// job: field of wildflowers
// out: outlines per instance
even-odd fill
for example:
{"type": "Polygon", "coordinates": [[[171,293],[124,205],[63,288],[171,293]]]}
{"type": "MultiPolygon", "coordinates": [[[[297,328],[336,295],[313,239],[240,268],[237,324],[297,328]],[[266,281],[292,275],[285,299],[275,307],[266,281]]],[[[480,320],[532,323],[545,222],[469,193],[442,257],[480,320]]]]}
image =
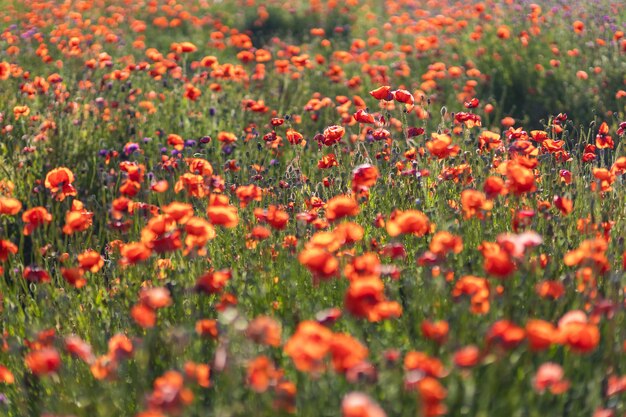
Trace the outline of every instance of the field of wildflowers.
{"type": "Polygon", "coordinates": [[[539,417],[552,416],[618,417],[626,415],[626,146],[626,7],[618,0],[575,1],[315,0],[306,2],[279,0],[0,0],[0,416],[71,417],[311,416],[372,417],[415,416],[539,417]]]}

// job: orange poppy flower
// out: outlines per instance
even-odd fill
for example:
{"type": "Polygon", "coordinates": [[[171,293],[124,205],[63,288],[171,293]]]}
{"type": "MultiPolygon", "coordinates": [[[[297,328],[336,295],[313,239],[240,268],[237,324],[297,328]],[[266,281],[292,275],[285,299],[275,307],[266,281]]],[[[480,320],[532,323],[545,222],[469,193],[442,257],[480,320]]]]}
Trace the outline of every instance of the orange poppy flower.
{"type": "Polygon", "coordinates": [[[555,153],[561,151],[566,142],[559,140],[557,140],[545,139],[541,144],[544,151],[548,153],[555,153]]]}
{"type": "Polygon", "coordinates": [[[611,191],[612,189],[611,185],[612,185],[616,178],[616,175],[612,172],[605,168],[593,168],[592,171],[593,176],[599,181],[591,183],[591,185],[594,192],[599,184],[600,187],[600,191],[605,192],[611,191]]]}
{"type": "Polygon", "coordinates": [[[452,138],[448,135],[444,134],[432,133],[432,139],[426,143],[426,147],[430,154],[440,159],[444,159],[449,157],[453,157],[459,154],[461,148],[457,145],[452,145],[452,138]]]}
{"type": "Polygon", "coordinates": [[[141,242],[130,242],[132,243],[125,244],[121,247],[120,251],[122,258],[119,263],[123,265],[134,264],[147,260],[151,255],[152,250],[141,242]]]}
{"type": "Polygon", "coordinates": [[[506,250],[498,243],[488,242],[485,241],[478,247],[484,258],[484,268],[486,273],[493,275],[499,278],[504,278],[510,275],[516,268],[516,266],[511,257],[510,253],[506,250]]]}
{"type": "Polygon", "coordinates": [[[550,323],[542,320],[533,319],[528,321],[525,328],[531,349],[535,351],[539,351],[547,349],[554,343],[558,341],[557,328],[550,323]]]}
{"type": "Polygon", "coordinates": [[[90,369],[95,379],[99,380],[103,380],[109,378],[113,379],[118,366],[118,362],[110,354],[106,354],[97,358],[91,365],[90,369]]]}
{"type": "Polygon", "coordinates": [[[217,293],[222,292],[224,288],[228,282],[232,278],[232,274],[230,270],[222,270],[220,271],[210,271],[204,274],[197,279],[195,286],[196,290],[207,294],[213,294],[217,293]]]}
{"type": "Polygon", "coordinates": [[[567,215],[571,213],[573,210],[573,202],[571,199],[564,197],[558,196],[554,196],[553,201],[555,205],[555,207],[559,209],[563,215],[567,215]]]}
{"type": "Polygon", "coordinates": [[[277,347],[281,344],[281,327],[279,322],[267,316],[259,316],[250,322],[246,330],[246,336],[255,342],[260,344],[277,347]]]}
{"type": "Polygon", "coordinates": [[[211,386],[210,380],[211,368],[206,364],[199,364],[191,362],[185,362],[184,368],[185,374],[187,378],[195,380],[200,387],[207,388],[211,386]]]}
{"type": "Polygon", "coordinates": [[[139,192],[141,188],[141,184],[139,182],[131,180],[132,179],[126,179],[122,184],[119,189],[120,193],[127,196],[131,197],[135,196],[139,192]]]}
{"type": "Polygon", "coordinates": [[[296,396],[297,390],[296,386],[293,382],[287,381],[282,381],[277,384],[274,390],[275,396],[274,407],[280,410],[283,410],[290,413],[295,413],[296,409],[296,396]]]}
{"type": "Polygon", "coordinates": [[[36,207],[26,211],[22,215],[22,219],[25,224],[23,230],[23,234],[27,236],[31,234],[37,228],[43,225],[49,224],[52,220],[52,216],[45,207],[36,207]]]}
{"type": "Polygon", "coordinates": [[[405,371],[419,371],[424,374],[433,377],[439,378],[445,376],[445,370],[442,362],[436,358],[430,356],[424,352],[414,351],[409,351],[404,358],[404,367],[405,371]]]}
{"type": "Polygon", "coordinates": [[[112,358],[116,360],[131,358],[134,349],[131,340],[123,334],[119,333],[111,337],[108,342],[108,351],[112,358]]]}
{"type": "Polygon", "coordinates": [[[267,239],[271,234],[271,230],[263,226],[255,226],[252,230],[247,236],[248,238],[253,240],[254,241],[259,241],[267,239]]]}
{"type": "Polygon", "coordinates": [[[287,342],[284,347],[284,353],[293,360],[297,369],[304,372],[315,372],[320,371],[324,368],[323,359],[329,351],[333,335],[332,331],[314,321],[303,321],[298,326],[295,332],[287,342]]]}
{"type": "Polygon", "coordinates": [[[289,220],[289,214],[285,211],[281,210],[275,206],[271,205],[265,210],[258,208],[254,210],[254,216],[260,221],[266,222],[270,224],[273,228],[279,230],[283,230],[286,226],[289,220]]]}
{"type": "Polygon", "coordinates": [[[364,109],[360,109],[356,111],[353,115],[354,120],[360,123],[369,124],[374,124],[376,120],[375,119],[374,115],[373,115],[369,113],[364,109]]]}
{"type": "Polygon", "coordinates": [[[448,335],[449,329],[449,325],[447,321],[442,320],[433,322],[429,320],[423,320],[420,327],[423,335],[428,339],[432,340],[440,344],[444,342],[448,335]]]}
{"type": "Polygon", "coordinates": [[[162,212],[170,216],[175,221],[180,224],[186,224],[187,222],[194,214],[193,206],[191,204],[175,201],[166,206],[162,207],[162,212]]]}
{"type": "Polygon", "coordinates": [[[394,301],[385,300],[377,304],[374,310],[373,314],[368,317],[368,320],[372,322],[377,322],[381,320],[385,320],[389,319],[398,318],[402,316],[403,311],[402,307],[398,302],[394,301]]]}
{"type": "Polygon", "coordinates": [[[258,356],[247,364],[246,381],[247,383],[255,392],[260,393],[264,392],[271,386],[276,385],[278,379],[282,376],[282,372],[278,371],[268,357],[264,356],[258,356]]]}
{"type": "Polygon", "coordinates": [[[296,247],[298,242],[297,237],[292,235],[287,235],[283,240],[282,248],[294,248],[296,247]]]}
{"type": "Polygon", "coordinates": [[[22,208],[22,203],[18,200],[14,198],[0,196],[0,214],[11,215],[17,215],[22,208]]]}
{"type": "Polygon", "coordinates": [[[463,368],[469,368],[475,366],[479,362],[481,354],[479,348],[474,345],[470,345],[461,348],[456,351],[453,356],[453,361],[455,366],[463,368]]]}
{"type": "Polygon", "coordinates": [[[583,22],[579,20],[575,20],[572,25],[575,32],[575,33],[580,34],[584,31],[585,26],[583,22]]]}
{"type": "Polygon", "coordinates": [[[359,189],[365,187],[369,188],[375,184],[380,176],[379,169],[375,166],[367,164],[356,166],[356,168],[352,171],[352,187],[354,191],[359,189]]]}
{"type": "Polygon", "coordinates": [[[183,377],[179,372],[173,371],[168,371],[164,374],[155,380],[153,391],[148,398],[148,403],[151,408],[164,411],[166,413],[180,413],[183,407],[191,403],[194,397],[193,392],[189,389],[184,387],[184,381],[183,377]]]}
{"type": "Polygon", "coordinates": [[[348,334],[342,333],[332,335],[333,336],[330,342],[330,349],[334,370],[339,373],[344,373],[365,360],[368,355],[368,349],[357,340],[348,334]]]}
{"type": "Polygon", "coordinates": [[[510,37],[510,30],[507,26],[501,25],[503,26],[498,27],[496,34],[498,38],[503,39],[509,39],[510,37]]]}
{"type": "Polygon", "coordinates": [[[62,201],[68,196],[74,196],[78,193],[72,184],[74,177],[72,171],[65,167],[60,167],[54,169],[47,173],[45,180],[45,187],[51,191],[55,196],[57,200],[62,201]]]}
{"type": "Polygon", "coordinates": [[[189,172],[196,175],[200,175],[204,177],[209,177],[213,175],[214,171],[212,166],[207,160],[200,158],[186,158],[185,161],[187,163],[189,172]]]}
{"type": "Polygon", "coordinates": [[[490,211],[493,207],[493,202],[487,199],[484,193],[471,189],[466,189],[461,192],[461,204],[465,219],[469,219],[473,217],[476,217],[480,219],[484,219],[486,211],[490,211]]]}
{"type": "Polygon", "coordinates": [[[84,270],[81,268],[61,268],[61,273],[64,279],[72,286],[79,289],[86,285],[87,281],[84,277],[84,270]]]}
{"type": "Polygon", "coordinates": [[[447,391],[438,380],[432,377],[425,377],[417,382],[417,389],[420,395],[423,406],[423,412],[425,416],[432,417],[442,415],[446,413],[446,408],[442,403],[445,399],[447,395],[447,391]]]}
{"type": "Polygon", "coordinates": [[[240,201],[240,207],[244,208],[252,201],[262,201],[262,190],[257,186],[253,184],[244,186],[239,186],[235,192],[237,197],[240,201]]]}
{"type": "Polygon", "coordinates": [[[461,237],[452,234],[446,231],[438,231],[433,237],[430,244],[429,248],[432,253],[443,256],[450,252],[457,254],[461,252],[463,248],[463,242],[461,237]]]}
{"type": "Polygon", "coordinates": [[[391,93],[391,87],[389,86],[382,86],[374,90],[369,93],[371,96],[378,100],[384,100],[388,101],[393,100],[393,96],[391,93]]]}
{"type": "Polygon", "coordinates": [[[157,315],[155,310],[144,304],[139,303],[133,306],[130,313],[133,319],[140,327],[145,328],[151,328],[156,325],[157,315]]]}
{"type": "Polygon", "coordinates": [[[194,197],[199,198],[206,197],[209,193],[208,188],[202,175],[200,175],[189,173],[185,173],[180,176],[174,187],[175,192],[178,193],[184,189],[188,194],[194,197]]]}
{"type": "Polygon", "coordinates": [[[13,109],[14,116],[16,121],[23,117],[27,117],[30,113],[30,109],[28,105],[24,105],[20,106],[15,106],[13,109]]]}
{"type": "Polygon", "coordinates": [[[540,297],[555,300],[563,296],[565,292],[565,288],[563,284],[558,281],[554,281],[546,280],[538,283],[536,287],[536,292],[540,297]]]}
{"type": "Polygon", "coordinates": [[[343,242],[343,244],[351,244],[362,240],[364,236],[364,231],[363,227],[356,223],[352,222],[345,222],[338,225],[335,228],[332,233],[335,235],[338,241],[343,242]]]}
{"type": "Polygon", "coordinates": [[[4,366],[0,365],[0,382],[8,384],[13,384],[15,380],[15,378],[13,374],[9,369],[4,366]]]}
{"type": "Polygon", "coordinates": [[[457,299],[464,295],[469,296],[471,301],[471,311],[476,314],[484,314],[488,312],[490,307],[489,297],[490,297],[489,282],[484,278],[473,276],[462,276],[456,283],[452,291],[452,295],[454,299],[457,299]]]}
{"type": "Polygon", "coordinates": [[[368,277],[380,277],[381,273],[381,263],[377,255],[377,254],[369,252],[353,258],[344,268],[344,274],[350,281],[368,277]]]}
{"type": "MultiPolygon", "coordinates": [[[[626,157],[618,157],[613,164],[610,171],[613,175],[623,175],[626,171],[626,157]]],[[[625,125],[625,130],[626,128],[626,123],[625,125]]]]}
{"type": "Polygon", "coordinates": [[[345,129],[341,126],[337,125],[333,125],[326,128],[323,133],[321,141],[324,145],[329,146],[333,145],[337,143],[341,140],[345,133],[345,129]]]}
{"type": "Polygon", "coordinates": [[[8,80],[11,74],[11,67],[9,63],[4,61],[0,61],[0,80],[8,80]]]}
{"type": "Polygon", "coordinates": [[[78,260],[79,264],[82,269],[91,271],[92,273],[96,273],[101,269],[104,264],[104,260],[98,252],[92,250],[88,250],[78,255],[78,260]]]}
{"type": "Polygon", "coordinates": [[[70,235],[76,232],[84,231],[91,227],[93,219],[93,213],[86,210],[83,205],[79,200],[73,200],[71,209],[66,212],[65,220],[65,224],[63,228],[63,233],[70,235]]]}
{"type": "Polygon", "coordinates": [[[227,308],[231,307],[236,306],[238,302],[237,297],[233,294],[229,293],[225,293],[223,294],[222,294],[219,301],[216,305],[215,307],[218,312],[222,312],[226,310],[227,308]]]}
{"type": "Polygon", "coordinates": [[[317,167],[321,169],[327,169],[332,167],[339,166],[339,164],[334,154],[329,154],[324,156],[317,162],[317,167]]]}
{"type": "Polygon", "coordinates": [[[365,276],[352,281],[345,295],[344,303],[348,311],[354,316],[367,319],[374,322],[380,320],[377,310],[378,305],[385,301],[384,290],[384,284],[380,278],[376,276],[365,276]]]}
{"type": "Polygon", "coordinates": [[[339,236],[332,232],[326,231],[319,231],[314,234],[305,245],[305,249],[317,248],[324,249],[330,252],[335,252],[341,248],[345,241],[339,238],[339,236]]]}
{"type": "Polygon", "coordinates": [[[187,234],[185,238],[185,247],[184,254],[187,255],[194,249],[198,249],[198,254],[202,256],[206,253],[204,247],[208,242],[216,237],[216,233],[214,227],[205,219],[198,217],[192,217],[185,223],[185,230],[187,234]]]}
{"type": "Polygon", "coordinates": [[[201,319],[196,322],[195,326],[195,330],[198,335],[203,336],[210,336],[216,339],[219,333],[217,321],[210,319],[201,319]]]}
{"type": "Polygon", "coordinates": [[[515,194],[520,194],[536,191],[535,176],[533,171],[523,164],[523,159],[520,158],[515,160],[509,161],[506,165],[507,185],[508,189],[515,194]]]}
{"type": "Polygon", "coordinates": [[[595,142],[597,149],[614,149],[614,142],[612,138],[609,134],[609,128],[607,123],[603,122],[600,127],[597,136],[596,134],[595,142]]]}
{"type": "Polygon", "coordinates": [[[610,397],[626,391],[626,376],[619,377],[612,374],[608,379],[607,384],[606,396],[610,397]]]}
{"type": "Polygon", "coordinates": [[[299,132],[291,128],[286,131],[286,137],[290,144],[295,145],[299,144],[303,142],[304,136],[299,132]]]}
{"type": "Polygon", "coordinates": [[[170,216],[165,214],[153,217],[149,220],[147,225],[141,230],[141,242],[147,247],[158,253],[168,252],[176,250],[183,246],[180,237],[180,232],[177,228],[176,221],[170,216]]]}
{"type": "Polygon", "coordinates": [[[513,117],[507,116],[508,117],[504,117],[501,121],[501,124],[506,127],[512,127],[516,122],[514,118],[513,117]]]}
{"type": "Polygon", "coordinates": [[[594,239],[589,239],[582,242],[577,249],[572,250],[565,254],[564,259],[564,264],[568,266],[573,266],[590,265],[596,267],[598,271],[603,273],[609,270],[610,268],[609,262],[606,256],[606,252],[608,248],[608,243],[602,238],[598,238],[594,239]]]}
{"type": "Polygon", "coordinates": [[[344,195],[340,195],[335,197],[334,197],[327,202],[325,207],[327,220],[331,221],[335,221],[341,218],[348,216],[356,216],[359,212],[359,206],[356,200],[350,196],[344,195]]]}
{"type": "Polygon", "coordinates": [[[183,139],[180,135],[174,134],[169,134],[167,137],[167,144],[174,147],[175,150],[182,151],[184,148],[184,143],[185,143],[183,139]]]}
{"type": "Polygon", "coordinates": [[[15,255],[18,251],[18,247],[10,241],[8,240],[0,239],[0,261],[5,261],[7,260],[9,255],[11,254],[15,255]]]}
{"type": "Polygon", "coordinates": [[[156,193],[162,193],[166,192],[169,188],[169,184],[167,180],[158,180],[160,181],[153,182],[150,187],[150,189],[156,193]]]}
{"type": "Polygon", "coordinates": [[[596,349],[600,341],[600,331],[596,325],[588,322],[585,314],[580,311],[570,311],[559,320],[558,327],[561,343],[567,345],[575,351],[581,353],[588,353],[596,349]]]}
{"type": "Polygon", "coordinates": [[[500,134],[489,131],[484,131],[478,136],[479,144],[479,149],[491,151],[502,147],[503,142],[502,142],[500,134]]]}
{"type": "Polygon", "coordinates": [[[389,220],[386,224],[386,229],[389,235],[393,237],[403,234],[413,234],[416,236],[423,236],[429,233],[431,228],[429,219],[425,214],[418,210],[408,210],[406,211],[394,210],[389,220]]]}
{"type": "Polygon", "coordinates": [[[170,47],[170,50],[177,53],[191,53],[197,51],[197,48],[193,43],[186,41],[179,43],[172,43],[170,47]]]}
{"type": "Polygon", "coordinates": [[[225,144],[233,143],[233,142],[237,141],[237,137],[234,133],[222,131],[220,132],[219,132],[217,136],[217,140],[225,144]]]}
{"type": "Polygon", "coordinates": [[[392,91],[391,94],[394,100],[399,102],[405,104],[405,109],[408,113],[413,109],[415,101],[413,95],[409,91],[401,89],[397,89],[399,90],[392,91]]]}
{"type": "Polygon", "coordinates": [[[54,373],[61,367],[61,358],[58,352],[53,348],[45,348],[39,350],[31,351],[26,355],[25,360],[26,365],[32,373],[39,376],[54,373]]]}
{"type": "Polygon", "coordinates": [[[91,372],[95,379],[99,380],[103,380],[109,378],[113,378],[118,367],[118,363],[116,359],[109,354],[101,356],[94,360],[90,367],[91,372]]]}
{"type": "Polygon", "coordinates": [[[202,94],[201,90],[192,84],[191,83],[187,83],[186,85],[185,83],[185,92],[183,93],[183,97],[192,101],[196,101],[202,94]]]}
{"type": "Polygon", "coordinates": [[[490,345],[497,343],[508,349],[516,348],[524,339],[526,335],[524,329],[507,320],[499,320],[492,325],[486,336],[487,344],[490,345]]]}
{"type": "Polygon", "coordinates": [[[503,195],[507,193],[507,191],[504,180],[499,177],[489,176],[485,181],[483,189],[488,199],[493,199],[499,195],[503,195]]]}
{"type": "Polygon", "coordinates": [[[237,208],[229,205],[223,206],[218,206],[212,205],[207,208],[207,214],[212,224],[217,225],[221,225],[227,228],[231,228],[236,227],[239,222],[237,208]]]}
{"type": "Polygon", "coordinates": [[[297,260],[304,266],[312,272],[315,278],[328,279],[337,275],[339,264],[338,260],[331,253],[324,249],[315,247],[304,249],[299,255],[297,260]]]}

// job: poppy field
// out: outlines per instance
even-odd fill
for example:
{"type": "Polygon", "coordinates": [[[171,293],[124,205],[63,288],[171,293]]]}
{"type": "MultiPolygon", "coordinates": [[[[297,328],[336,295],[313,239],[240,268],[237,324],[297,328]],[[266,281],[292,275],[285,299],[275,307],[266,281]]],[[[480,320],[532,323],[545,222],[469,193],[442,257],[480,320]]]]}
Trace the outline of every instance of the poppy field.
{"type": "Polygon", "coordinates": [[[414,416],[527,417],[559,416],[626,417],[626,299],[626,6],[609,0],[569,2],[413,0],[265,0],[0,0],[0,416],[73,417],[311,416],[372,417],[414,416]]]}

